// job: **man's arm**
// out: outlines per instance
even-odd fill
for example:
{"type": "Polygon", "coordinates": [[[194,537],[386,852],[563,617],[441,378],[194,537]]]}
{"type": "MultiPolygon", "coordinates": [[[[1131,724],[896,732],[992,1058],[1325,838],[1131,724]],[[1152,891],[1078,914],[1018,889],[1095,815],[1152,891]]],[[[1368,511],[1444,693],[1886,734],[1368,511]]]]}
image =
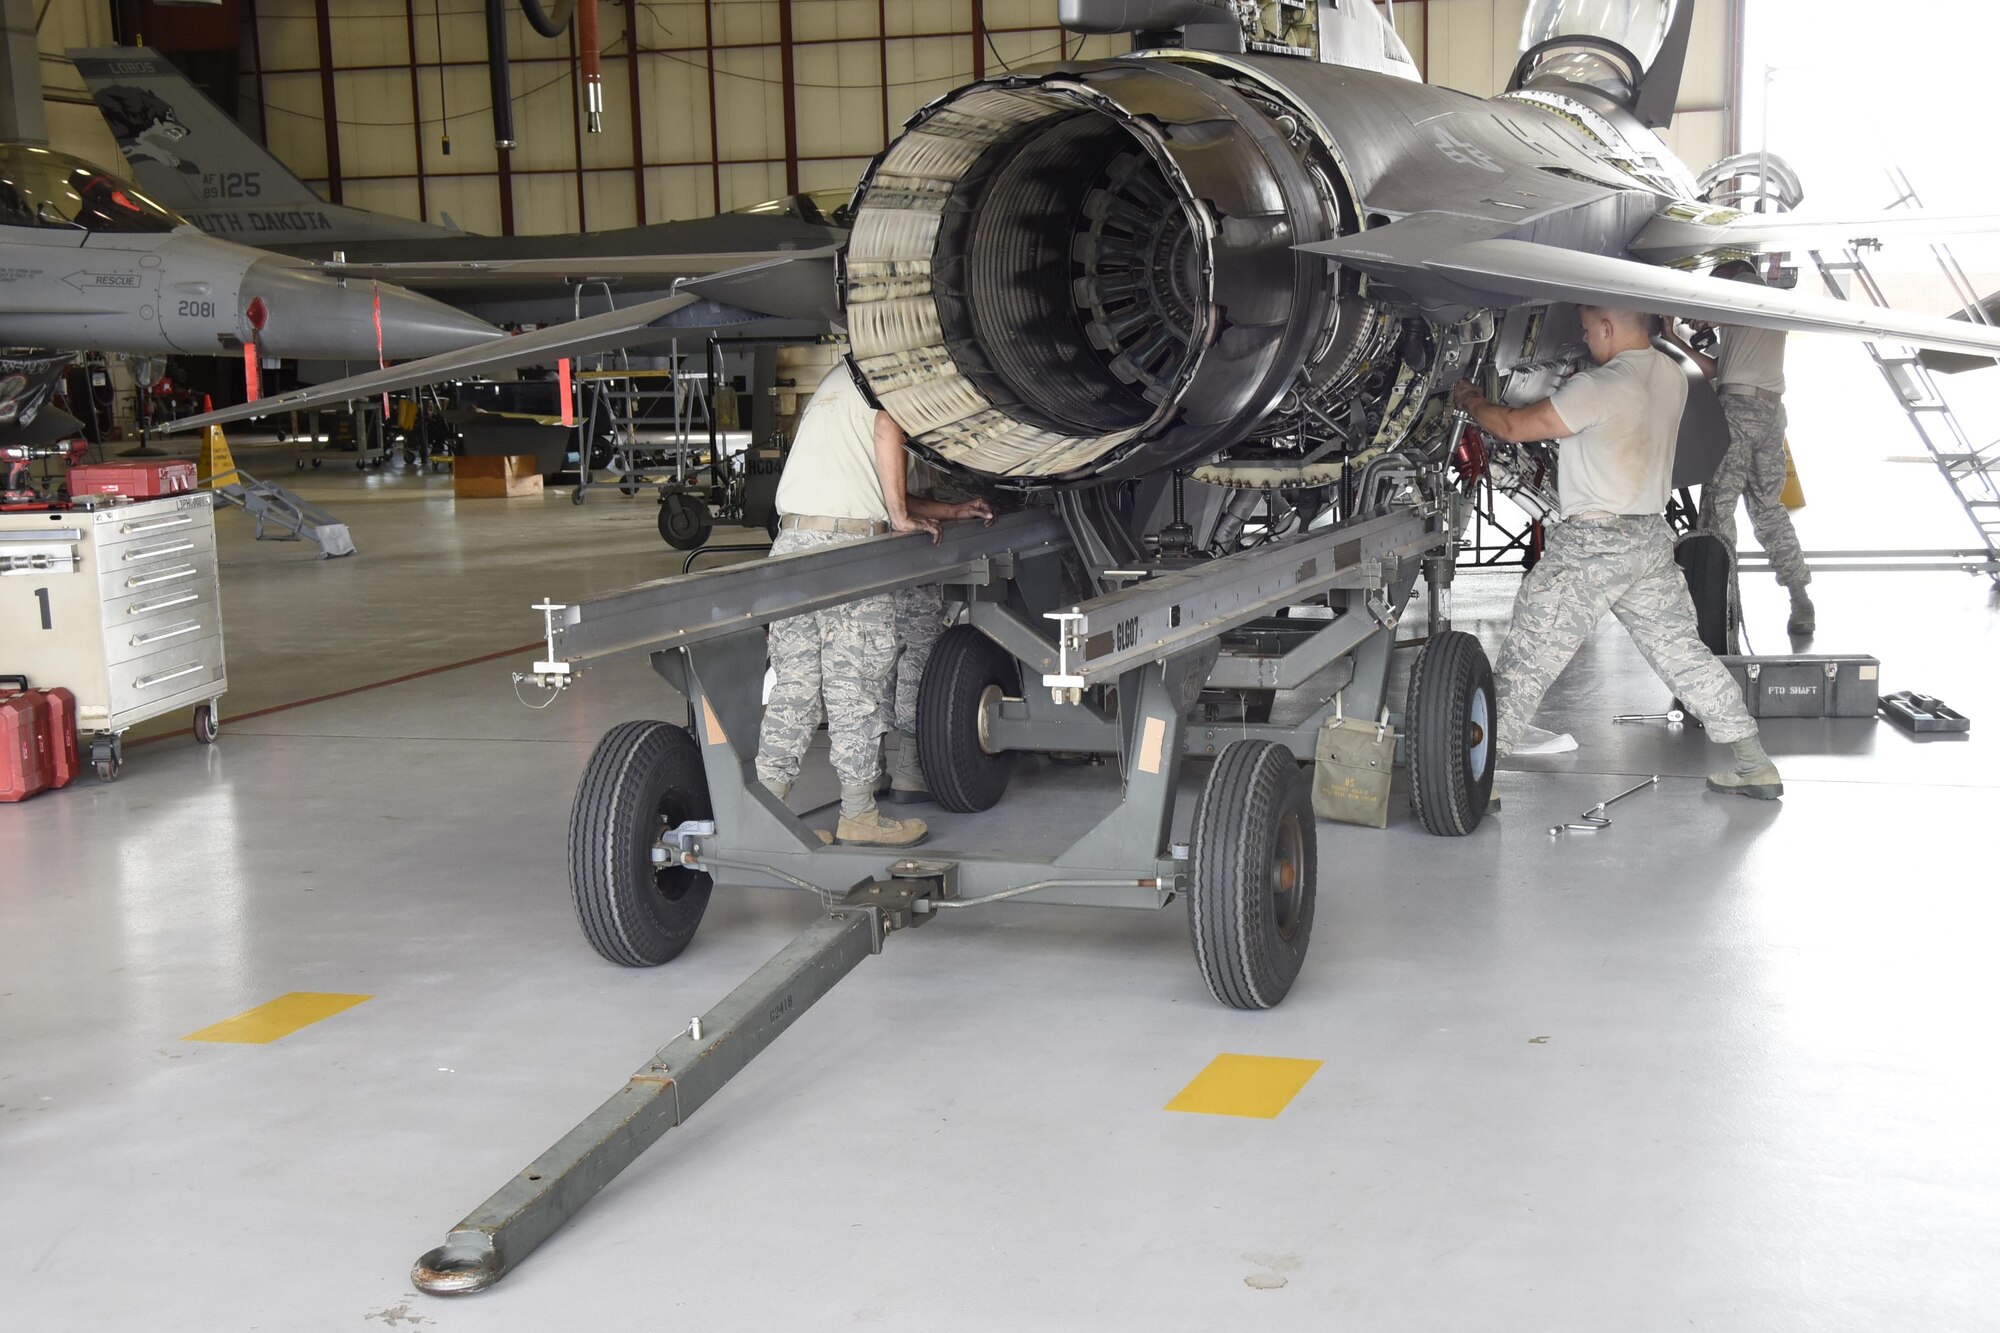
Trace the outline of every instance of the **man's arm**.
{"type": "Polygon", "coordinates": [[[877,411],[874,418],[873,437],[873,461],[888,512],[891,530],[897,532],[923,531],[930,533],[934,544],[940,539],[940,530],[936,519],[913,516],[906,488],[905,434],[886,412],[877,411]]]}
{"type": "Polygon", "coordinates": [[[986,499],[976,499],[960,503],[941,502],[912,493],[906,497],[906,506],[911,514],[918,517],[940,520],[958,520],[979,518],[989,527],[993,521],[994,514],[986,499]]]}
{"type": "Polygon", "coordinates": [[[1524,407],[1512,408],[1490,402],[1468,381],[1462,381],[1453,389],[1452,400],[1455,407],[1471,416],[1482,430],[1498,439],[1511,443],[1564,439],[1574,433],[1547,398],[1524,407]]]}

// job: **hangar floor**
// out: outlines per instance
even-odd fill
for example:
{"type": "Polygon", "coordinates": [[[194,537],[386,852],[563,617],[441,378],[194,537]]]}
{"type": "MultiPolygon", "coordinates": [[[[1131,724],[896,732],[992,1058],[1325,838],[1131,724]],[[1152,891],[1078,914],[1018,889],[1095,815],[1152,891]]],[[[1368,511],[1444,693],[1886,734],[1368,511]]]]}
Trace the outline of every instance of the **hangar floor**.
{"type": "MultiPolygon", "coordinates": [[[[1309,971],[1280,1010],[1242,1015],[1213,1005],[1194,970],[1181,911],[1124,915],[1016,905],[959,916],[890,946],[491,1294],[452,1304],[412,1293],[408,1263],[812,917],[811,904],[780,890],[723,891],[686,956],[652,973],[602,964],[573,927],[562,872],[571,784],[603,729],[679,709],[640,663],[609,666],[544,713],[520,708],[505,681],[534,630],[529,601],[609,589],[674,570],[643,501],[453,503],[442,479],[322,473],[308,484],[354,528],[362,556],[324,565],[221,519],[232,676],[222,743],[205,750],[177,731],[131,751],[125,775],[0,811],[0,1306],[18,1329],[592,1329],[649,1317],[686,1327],[1426,1329],[1989,1328],[2000,1267],[2000,1089],[1991,1066],[1994,765],[1985,731],[2000,722],[1999,619],[1986,582],[1949,575],[1822,578],[1818,650],[1879,654],[1886,687],[1934,691],[1975,717],[1970,741],[1917,743],[1886,724],[1796,722],[1767,728],[1791,792],[1781,807],[1705,795],[1698,776],[1717,758],[1696,732],[1610,725],[1608,715],[1665,703],[1628,641],[1609,624],[1559,685],[1548,711],[1584,748],[1502,771],[1504,813],[1467,840],[1429,839],[1399,811],[1386,832],[1322,827],[1320,912],[1309,971]],[[1324,1061],[1275,1120],[1167,1113],[1163,1104],[1222,1052],[1324,1061]],[[194,1043],[184,1035],[291,991],[371,997],[270,1044],[194,1043]],[[1618,806],[1609,832],[1552,841],[1547,827],[1655,771],[1662,786],[1618,806]]],[[[1051,839],[1107,802],[1101,773],[1035,766],[960,842],[1051,839]]],[[[1497,644],[1513,580],[1479,575],[1459,584],[1460,623],[1497,644]]],[[[1782,623],[1781,593],[1751,584],[1753,626],[1782,623]]],[[[802,804],[833,792],[822,758],[801,791],[802,804]]]]}

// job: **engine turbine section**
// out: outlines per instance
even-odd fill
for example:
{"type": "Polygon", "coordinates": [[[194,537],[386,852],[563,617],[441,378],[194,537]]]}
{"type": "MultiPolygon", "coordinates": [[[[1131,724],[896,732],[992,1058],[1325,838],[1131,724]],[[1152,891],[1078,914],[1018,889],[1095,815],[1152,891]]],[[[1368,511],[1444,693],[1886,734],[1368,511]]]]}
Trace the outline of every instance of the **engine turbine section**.
{"type": "Polygon", "coordinates": [[[1021,486],[1144,475],[1214,455],[1249,437],[1278,409],[1328,388],[1322,364],[1353,353],[1334,333],[1343,320],[1361,318],[1336,266],[1292,248],[1353,229],[1352,214],[1301,115],[1196,68],[1163,59],[1073,65],[972,85],[926,107],[865,174],[858,188],[843,289],[854,363],[880,405],[902,425],[916,447],[950,465],[1021,486]]]}

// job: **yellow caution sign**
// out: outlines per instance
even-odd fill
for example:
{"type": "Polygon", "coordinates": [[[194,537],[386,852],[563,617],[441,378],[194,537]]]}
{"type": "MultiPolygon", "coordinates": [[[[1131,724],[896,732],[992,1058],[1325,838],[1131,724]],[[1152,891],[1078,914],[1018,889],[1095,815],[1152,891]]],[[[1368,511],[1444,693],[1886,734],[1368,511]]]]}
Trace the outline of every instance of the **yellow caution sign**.
{"type": "Polygon", "coordinates": [[[1805,507],[1806,500],[1787,438],[1783,443],[1786,477],[1781,496],[1781,503],[1789,512],[1805,507]]]}
{"type": "Polygon", "coordinates": [[[199,485],[211,487],[219,483],[226,484],[237,469],[223,430],[218,424],[204,428],[197,466],[199,485]]]}

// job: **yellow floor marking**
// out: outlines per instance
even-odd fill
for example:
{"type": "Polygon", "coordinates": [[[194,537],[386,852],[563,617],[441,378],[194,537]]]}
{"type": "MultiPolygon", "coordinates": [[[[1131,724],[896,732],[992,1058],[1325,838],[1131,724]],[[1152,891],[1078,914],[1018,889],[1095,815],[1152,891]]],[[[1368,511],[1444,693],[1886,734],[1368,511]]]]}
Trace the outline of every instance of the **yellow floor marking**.
{"type": "Polygon", "coordinates": [[[1269,1119],[1277,1117],[1324,1063],[1318,1060],[1232,1054],[1219,1055],[1163,1108],[1169,1111],[1269,1119]]]}
{"type": "Polygon", "coordinates": [[[307,992],[292,992],[188,1035],[182,1040],[193,1041],[258,1044],[271,1042],[373,998],[369,995],[307,992]]]}

